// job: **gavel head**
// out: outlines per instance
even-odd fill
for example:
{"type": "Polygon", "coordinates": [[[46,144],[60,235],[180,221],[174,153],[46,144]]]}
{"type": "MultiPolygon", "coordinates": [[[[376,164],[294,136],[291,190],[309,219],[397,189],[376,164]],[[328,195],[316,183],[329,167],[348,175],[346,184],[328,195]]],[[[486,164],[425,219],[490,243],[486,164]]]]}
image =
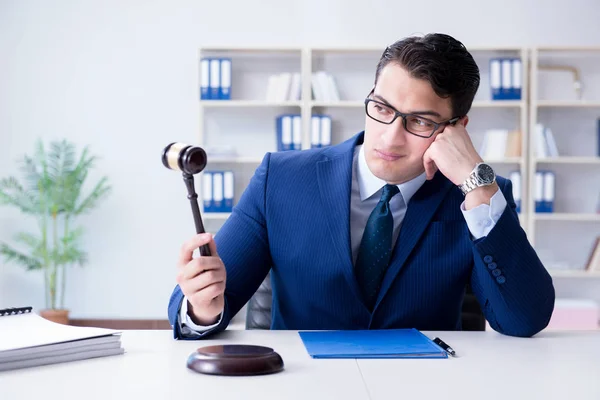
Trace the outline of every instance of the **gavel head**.
{"type": "Polygon", "coordinates": [[[206,167],[207,161],[207,156],[205,151],[200,147],[174,142],[165,147],[162,156],[163,165],[167,168],[174,170],[181,171],[184,173],[192,175],[201,172],[206,167]]]}

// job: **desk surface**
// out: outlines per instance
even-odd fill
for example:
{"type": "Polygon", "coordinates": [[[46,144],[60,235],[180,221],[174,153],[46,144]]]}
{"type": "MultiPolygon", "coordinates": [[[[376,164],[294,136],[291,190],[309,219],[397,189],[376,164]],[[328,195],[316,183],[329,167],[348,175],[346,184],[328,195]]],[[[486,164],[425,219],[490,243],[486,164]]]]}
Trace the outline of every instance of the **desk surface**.
{"type": "Polygon", "coordinates": [[[0,373],[0,399],[81,399],[161,398],[178,399],[357,399],[424,398],[465,399],[600,399],[600,332],[544,332],[533,339],[513,338],[493,332],[425,332],[429,337],[439,336],[452,345],[458,354],[457,358],[440,359],[316,360],[309,357],[296,331],[228,331],[211,340],[199,341],[174,341],[170,331],[124,331],[122,340],[126,353],[122,355],[19,370],[0,373]],[[257,377],[224,377],[199,374],[186,369],[186,359],[197,347],[222,343],[248,343],[273,347],[284,358],[285,370],[276,374],[257,377]]]}

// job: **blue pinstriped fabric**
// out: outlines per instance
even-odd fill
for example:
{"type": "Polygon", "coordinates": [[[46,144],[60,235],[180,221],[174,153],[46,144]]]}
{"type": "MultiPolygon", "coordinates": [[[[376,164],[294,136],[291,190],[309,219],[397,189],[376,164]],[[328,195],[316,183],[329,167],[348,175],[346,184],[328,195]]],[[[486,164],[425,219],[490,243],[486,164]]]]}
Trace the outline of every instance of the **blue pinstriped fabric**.
{"type": "Polygon", "coordinates": [[[361,242],[355,268],[357,278],[365,303],[370,310],[372,310],[377,298],[382,279],[390,261],[392,252],[393,217],[389,206],[389,202],[393,196],[399,193],[399,188],[394,185],[387,184],[383,187],[381,199],[369,216],[361,242]]]}
{"type": "MultiPolygon", "coordinates": [[[[411,198],[373,309],[369,310],[364,303],[352,261],[350,230],[350,200],[354,147],[362,141],[362,133],[340,145],[298,152],[280,152],[266,155],[231,215],[215,237],[218,252],[228,270],[222,323],[202,336],[208,337],[225,329],[231,318],[241,310],[270,270],[273,290],[272,329],[297,329],[310,330],[415,328],[423,330],[460,330],[460,309],[465,286],[469,282],[492,328],[502,333],[517,336],[532,336],[546,326],[552,313],[555,296],[552,280],[519,225],[510,181],[498,177],[498,183],[507,201],[508,205],[493,230],[483,239],[473,242],[459,207],[465,196],[440,173],[425,183],[411,198]],[[499,269],[502,276],[495,276],[492,267],[499,269]]],[[[176,285],[169,303],[169,316],[175,338],[183,338],[177,327],[178,310],[184,295],[176,285]]]]}

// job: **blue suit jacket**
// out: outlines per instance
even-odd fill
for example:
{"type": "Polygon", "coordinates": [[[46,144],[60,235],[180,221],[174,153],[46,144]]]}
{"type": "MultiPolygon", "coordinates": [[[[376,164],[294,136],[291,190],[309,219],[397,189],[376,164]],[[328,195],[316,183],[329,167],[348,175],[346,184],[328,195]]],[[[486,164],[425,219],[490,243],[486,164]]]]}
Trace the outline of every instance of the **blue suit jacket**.
{"type": "MultiPolygon", "coordinates": [[[[218,252],[227,270],[224,313],[221,323],[202,337],[224,330],[231,319],[252,296],[271,269],[273,290],[272,329],[309,330],[327,329],[332,330],[405,328],[427,330],[461,330],[460,312],[465,286],[469,281],[485,315],[494,330],[513,336],[532,336],[547,326],[553,310],[555,297],[552,279],[540,261],[519,224],[510,181],[499,177],[498,183],[509,204],[488,237],[473,241],[459,206],[464,199],[460,190],[439,172],[422,186],[411,199],[373,313],[364,306],[353,269],[350,234],[350,200],[354,146],[364,138],[361,134],[336,146],[299,152],[279,152],[266,155],[232,213],[215,237],[218,252]]],[[[182,338],[178,328],[177,319],[183,295],[178,285],[171,295],[168,312],[175,338],[182,338]]]]}

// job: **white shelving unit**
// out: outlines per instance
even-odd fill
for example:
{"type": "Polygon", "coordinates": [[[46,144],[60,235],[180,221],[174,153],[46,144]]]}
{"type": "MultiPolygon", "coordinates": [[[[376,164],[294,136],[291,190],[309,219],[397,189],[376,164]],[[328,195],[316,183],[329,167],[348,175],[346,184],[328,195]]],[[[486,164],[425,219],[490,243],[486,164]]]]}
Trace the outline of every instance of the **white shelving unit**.
{"type": "MultiPolygon", "coordinates": [[[[204,47],[199,49],[198,59],[206,57],[226,57],[232,59],[232,91],[231,100],[200,100],[199,105],[199,127],[198,144],[209,152],[209,167],[216,170],[229,169],[236,175],[234,205],[249,181],[255,168],[261,161],[264,153],[276,150],[275,117],[283,113],[300,113],[302,122],[302,149],[310,148],[310,122],[312,114],[324,114],[332,117],[332,144],[339,143],[364,129],[364,99],[373,86],[376,66],[384,47],[341,48],[323,47],[298,48],[232,47],[204,47]],[[299,72],[302,79],[301,95],[299,101],[266,102],[266,91],[269,75],[282,72],[299,72]],[[340,101],[334,102],[313,100],[311,81],[312,73],[320,70],[328,71],[333,76],[340,95],[340,101]],[[228,148],[234,151],[211,154],[215,147],[228,148]]],[[[492,101],[489,86],[489,58],[500,56],[519,56],[523,62],[523,71],[527,71],[528,53],[526,49],[509,47],[481,48],[471,50],[481,70],[481,81],[480,90],[473,104],[470,127],[474,127],[473,138],[481,143],[483,130],[494,127],[494,123],[501,124],[511,129],[521,129],[523,133],[522,149],[525,155],[527,147],[526,133],[528,128],[527,119],[528,108],[525,100],[492,101]]],[[[519,169],[525,181],[527,164],[522,156],[489,160],[505,177],[510,170],[519,169]]],[[[206,219],[212,223],[211,229],[216,230],[229,214],[205,214],[206,219]]],[[[523,73],[523,99],[527,98],[527,74],[523,73]]],[[[522,214],[522,222],[528,221],[522,214]]]]}
{"type": "MultiPolygon", "coordinates": [[[[469,49],[480,67],[481,79],[480,87],[469,114],[468,130],[475,146],[479,150],[486,129],[521,130],[521,156],[488,160],[504,178],[517,169],[522,173],[520,222],[554,280],[557,295],[599,299],[600,273],[582,270],[595,237],[600,234],[600,214],[595,212],[600,197],[600,162],[596,121],[600,114],[600,48],[559,48],[479,47],[469,49]],[[522,62],[522,100],[491,100],[490,81],[490,58],[519,57],[522,62]],[[556,170],[556,192],[555,213],[535,213],[535,172],[537,168],[556,170]],[[536,158],[532,132],[538,120],[552,128],[559,150],[559,157],[536,158]],[[578,66],[583,86],[581,99],[573,95],[572,76],[542,70],[538,66],[552,63],[578,66]]],[[[376,66],[384,47],[343,48],[323,47],[300,48],[228,47],[199,48],[199,58],[212,56],[232,58],[232,100],[199,100],[199,125],[198,144],[209,152],[209,170],[234,170],[235,182],[234,204],[236,204],[266,152],[277,151],[275,118],[282,113],[300,114],[302,123],[302,149],[310,148],[311,115],[326,114],[332,117],[332,144],[337,144],[364,129],[364,99],[373,86],[376,66]],[[282,72],[299,72],[302,80],[300,100],[266,102],[267,81],[270,75],[282,72]],[[313,98],[311,83],[312,72],[326,70],[334,77],[340,96],[340,101],[318,101],[313,98]],[[229,146],[235,151],[231,154],[210,154],[210,149],[216,146],[229,146]]],[[[207,231],[216,232],[231,214],[227,213],[202,213],[207,231]]],[[[201,197],[202,185],[198,185],[198,192],[201,197]]]]}
{"type": "MultiPolygon", "coordinates": [[[[597,111],[600,118],[600,92],[596,93],[592,89],[600,86],[600,68],[594,69],[594,65],[600,65],[600,58],[588,64],[584,58],[579,59],[582,79],[584,83],[582,98],[565,95],[565,91],[552,92],[550,86],[564,87],[564,82],[539,75],[540,60],[546,63],[547,54],[596,54],[600,57],[600,48],[529,49],[516,47],[480,47],[469,49],[480,67],[481,85],[469,114],[470,120],[467,128],[477,149],[487,129],[519,129],[522,133],[521,156],[488,160],[500,175],[507,177],[511,171],[520,170],[522,179],[522,202],[520,220],[532,243],[543,253],[549,230],[568,233],[571,225],[577,227],[587,235],[578,243],[579,249],[566,254],[566,261],[574,267],[581,263],[583,256],[571,257],[575,254],[588,253],[585,245],[591,245],[594,233],[600,220],[593,207],[598,198],[598,181],[588,185],[583,180],[592,168],[600,177],[600,159],[595,153],[597,145],[589,139],[597,136],[596,130],[586,136],[589,142],[582,147],[573,146],[561,131],[568,116],[583,112],[588,117],[597,111]],[[557,198],[554,214],[538,214],[534,212],[533,187],[535,171],[539,166],[566,171],[557,175],[557,188],[560,188],[564,174],[571,173],[576,177],[568,188],[585,185],[587,199],[583,208],[572,198],[557,198]],[[522,62],[522,100],[491,100],[490,83],[490,59],[497,57],[519,57],[522,62]],[[545,123],[548,116],[550,126],[555,123],[558,147],[565,150],[559,157],[536,159],[530,133],[538,120],[545,123]],[[596,193],[596,198],[589,199],[590,186],[596,193]],[[560,119],[554,118],[556,112],[566,117],[560,119]],[[582,179],[579,170],[586,171],[582,179]]],[[[199,57],[227,57],[232,59],[232,100],[199,100],[199,126],[198,144],[209,152],[209,170],[233,169],[235,176],[235,204],[266,152],[276,151],[275,117],[284,113],[300,114],[302,122],[302,149],[310,148],[310,122],[312,114],[326,114],[332,117],[332,144],[337,144],[361,131],[364,126],[364,99],[373,86],[376,65],[384,47],[341,48],[323,47],[264,48],[260,47],[237,48],[209,47],[199,49],[199,57]],[[300,100],[278,102],[266,101],[267,82],[270,75],[283,72],[299,72],[302,79],[300,100]],[[317,101],[312,97],[311,74],[322,69],[332,74],[340,95],[340,101],[317,101]],[[234,152],[215,155],[210,153],[215,146],[230,147],[234,152]]],[[[216,231],[229,215],[228,213],[208,213],[203,215],[212,231],[216,231]]],[[[561,59],[563,64],[573,59],[567,56],[561,59]]],[[[560,271],[557,276],[567,276],[570,272],[560,271]]],[[[546,254],[544,260],[552,260],[552,255],[546,254]]],[[[576,139],[581,141],[585,135],[580,134],[576,139]]],[[[586,277],[590,275],[572,272],[586,277]]]]}
{"type": "MultiPolygon", "coordinates": [[[[232,63],[231,86],[231,100],[199,100],[199,131],[197,144],[204,148],[209,155],[209,161],[206,171],[232,170],[234,174],[234,204],[236,204],[266,152],[276,150],[276,139],[274,133],[276,116],[283,113],[303,114],[306,103],[303,99],[288,101],[267,101],[267,82],[271,75],[285,72],[296,73],[304,73],[304,49],[297,47],[203,47],[198,50],[198,62],[203,58],[230,58],[232,63]]],[[[216,232],[228,217],[230,213],[202,213],[207,231],[216,232]]],[[[198,98],[200,98],[201,69],[198,67],[198,98]]],[[[197,190],[200,199],[202,195],[202,186],[199,179],[197,190]]]]}
{"type": "Polygon", "coordinates": [[[490,163],[499,175],[508,178],[512,171],[519,171],[521,175],[521,211],[519,217],[523,229],[528,233],[529,225],[528,189],[527,156],[529,143],[528,139],[529,131],[529,110],[527,100],[529,96],[529,77],[528,73],[530,61],[530,56],[527,48],[513,47],[493,47],[489,48],[483,47],[471,48],[467,47],[473,56],[480,69],[481,80],[479,90],[474,100],[469,116],[470,120],[467,128],[474,144],[476,149],[480,149],[486,130],[493,129],[517,130],[521,131],[521,157],[505,157],[497,159],[484,158],[486,162],[490,163]],[[492,100],[490,84],[490,59],[495,58],[520,58],[522,63],[522,89],[521,100],[492,100]]]}
{"type": "MultiPolygon", "coordinates": [[[[530,213],[528,236],[552,275],[558,278],[599,278],[600,274],[584,271],[585,263],[595,239],[600,233],[600,215],[597,210],[600,193],[600,160],[598,156],[599,136],[597,121],[600,116],[600,47],[545,47],[531,49],[531,65],[530,132],[534,132],[536,123],[541,123],[552,130],[559,152],[559,157],[537,158],[534,135],[530,135],[530,150],[528,156],[529,181],[534,182],[536,170],[551,170],[556,173],[554,213],[530,213]],[[576,84],[579,80],[582,90],[578,93],[576,84]],[[553,269],[553,264],[559,264],[561,269],[553,269]]],[[[535,184],[529,185],[528,208],[535,211],[535,184]]]]}

